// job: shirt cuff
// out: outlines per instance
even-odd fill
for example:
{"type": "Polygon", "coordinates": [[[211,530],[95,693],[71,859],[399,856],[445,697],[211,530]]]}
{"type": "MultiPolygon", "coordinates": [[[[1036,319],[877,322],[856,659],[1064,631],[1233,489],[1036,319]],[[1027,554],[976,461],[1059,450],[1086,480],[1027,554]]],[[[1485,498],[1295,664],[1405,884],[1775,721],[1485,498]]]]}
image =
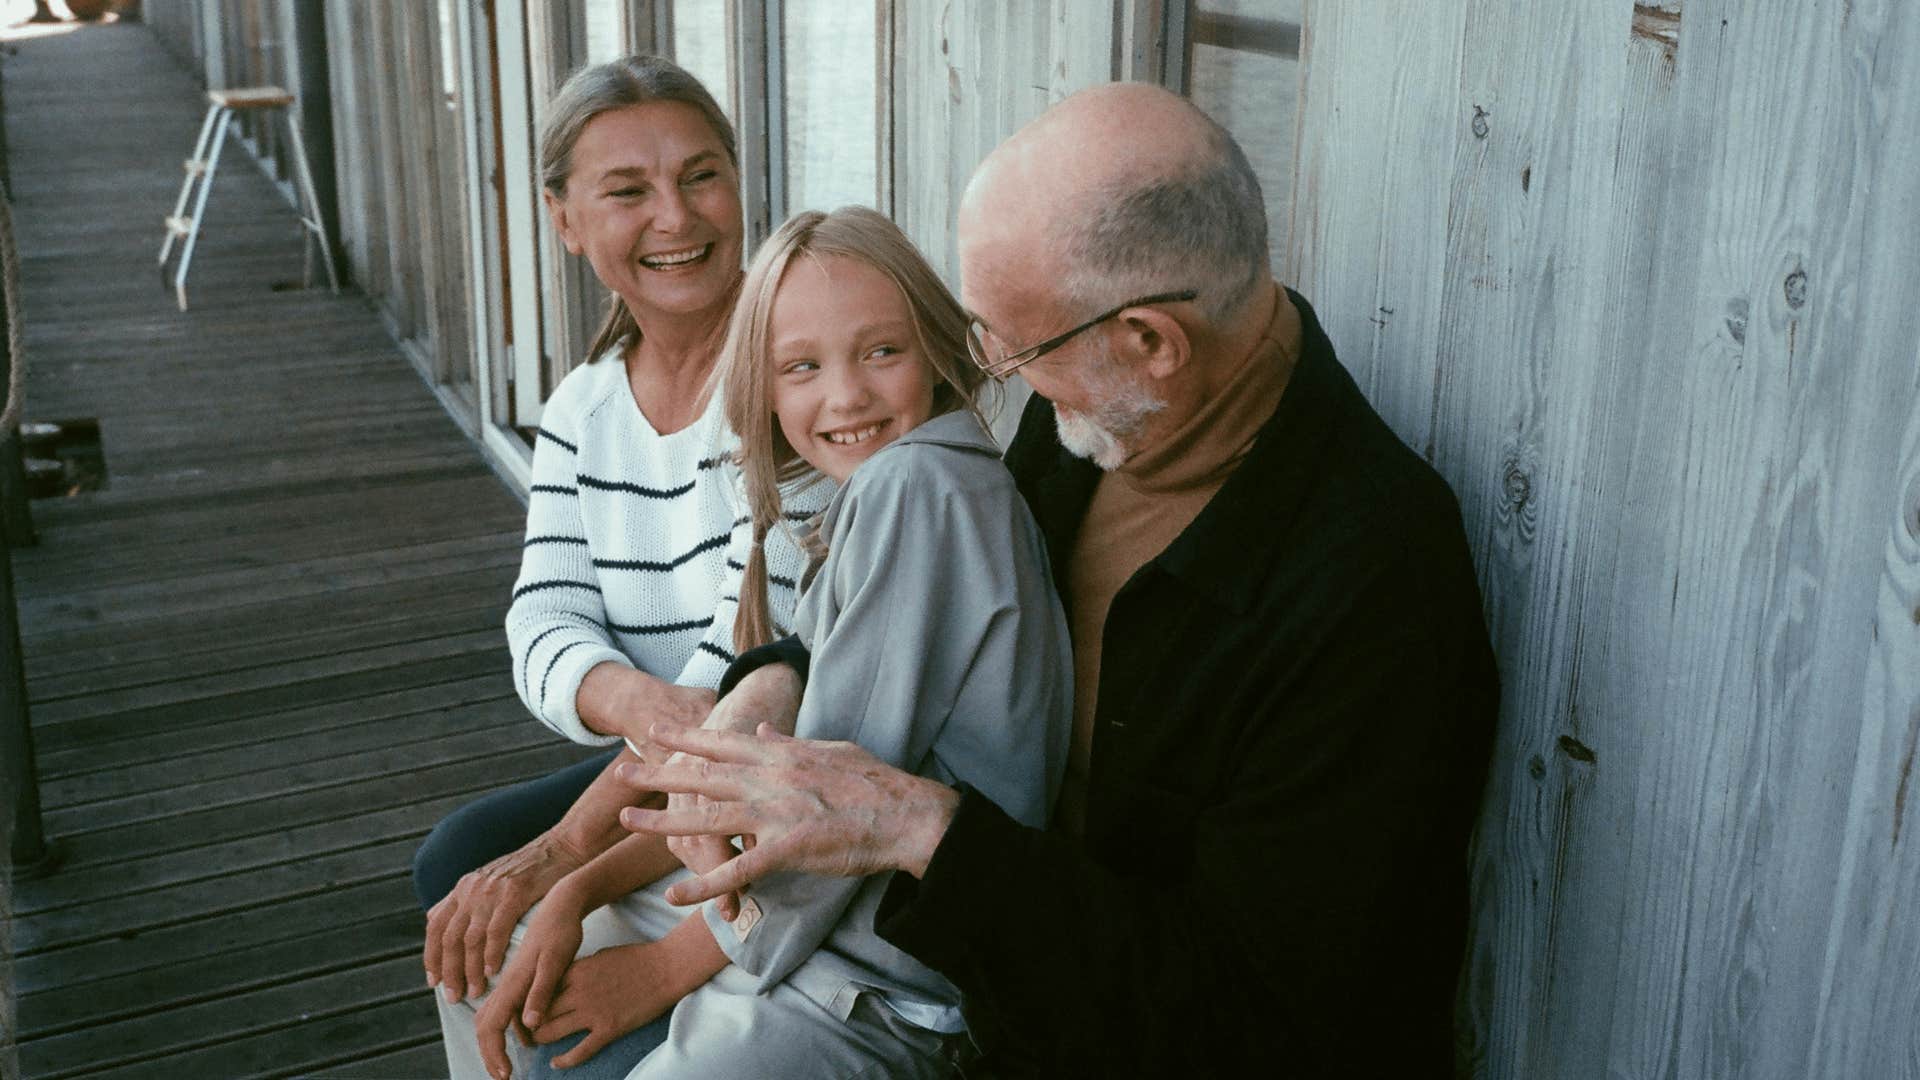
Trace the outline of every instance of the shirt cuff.
{"type": "Polygon", "coordinates": [[[777,663],[784,663],[795,670],[804,685],[809,673],[810,653],[796,634],[780,640],[748,650],[735,659],[721,679],[717,689],[718,696],[722,697],[754,670],[777,663]]]}

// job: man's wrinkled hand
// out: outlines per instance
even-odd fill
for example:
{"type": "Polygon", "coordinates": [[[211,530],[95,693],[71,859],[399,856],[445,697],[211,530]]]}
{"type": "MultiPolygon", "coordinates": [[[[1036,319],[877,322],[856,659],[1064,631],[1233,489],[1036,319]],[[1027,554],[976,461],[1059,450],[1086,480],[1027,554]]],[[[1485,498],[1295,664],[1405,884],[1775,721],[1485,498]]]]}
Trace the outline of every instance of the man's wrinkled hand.
{"type": "Polygon", "coordinates": [[[513,929],[520,918],[562,878],[588,860],[548,833],[462,877],[451,892],[428,911],[423,960],[429,987],[438,987],[449,1003],[476,997],[486,991],[487,980],[501,968],[513,929]]]}
{"type": "Polygon", "coordinates": [[[669,836],[754,836],[757,845],[713,870],[674,885],[665,895],[674,904],[691,904],[743,888],[772,872],[793,871],[831,876],[860,876],[895,869],[921,876],[960,802],[957,791],[891,767],[853,743],[794,740],[762,724],[756,735],[714,731],[655,729],[652,739],[690,757],[657,765],[622,765],[617,773],[624,781],[644,790],[698,796],[706,801],[658,810],[631,807],[621,812],[621,823],[631,830],[669,836]]]}
{"type": "MultiPolygon", "coordinates": [[[[703,730],[751,733],[764,721],[781,731],[790,734],[797,716],[800,685],[792,670],[783,666],[772,665],[749,674],[733,692],[718,702],[701,725],[703,730]]],[[[737,850],[727,838],[719,836],[668,836],[667,847],[689,870],[698,875],[709,874],[736,856],[737,850]]],[[[729,923],[739,915],[740,894],[730,891],[715,898],[718,913],[729,923]]],[[[707,801],[696,794],[669,795],[667,809],[688,811],[707,801]]],[[[667,763],[680,764],[689,760],[686,754],[675,752],[667,763]]],[[[745,845],[753,846],[752,835],[743,838],[745,845]]]]}

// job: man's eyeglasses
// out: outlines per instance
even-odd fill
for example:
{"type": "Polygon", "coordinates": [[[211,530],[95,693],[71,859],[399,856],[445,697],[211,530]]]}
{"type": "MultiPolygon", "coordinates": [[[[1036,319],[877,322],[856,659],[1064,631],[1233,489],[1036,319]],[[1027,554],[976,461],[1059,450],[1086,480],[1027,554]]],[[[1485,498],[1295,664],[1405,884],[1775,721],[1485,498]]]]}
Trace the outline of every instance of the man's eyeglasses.
{"type": "Polygon", "coordinates": [[[1130,300],[1056,336],[1017,352],[1006,353],[977,320],[970,322],[967,331],[967,342],[971,359],[988,376],[998,380],[1004,379],[1019,368],[1043,355],[1060,347],[1080,333],[1118,315],[1127,309],[1154,304],[1193,300],[1199,294],[1194,290],[1184,290],[1130,300]]]}

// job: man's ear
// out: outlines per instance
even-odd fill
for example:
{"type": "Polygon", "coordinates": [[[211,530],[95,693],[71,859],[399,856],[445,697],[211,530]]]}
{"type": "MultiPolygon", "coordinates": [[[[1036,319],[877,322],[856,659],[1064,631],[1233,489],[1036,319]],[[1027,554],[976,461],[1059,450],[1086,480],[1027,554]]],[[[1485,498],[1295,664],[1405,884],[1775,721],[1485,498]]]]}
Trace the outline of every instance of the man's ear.
{"type": "Polygon", "coordinates": [[[565,202],[548,189],[542,188],[542,195],[553,228],[570,254],[579,255],[583,253],[583,247],[571,227],[565,202]]]}
{"type": "Polygon", "coordinates": [[[1191,358],[1191,341],[1184,326],[1171,315],[1156,308],[1141,307],[1126,310],[1120,317],[1123,345],[1154,379],[1166,379],[1181,371],[1191,358]]]}

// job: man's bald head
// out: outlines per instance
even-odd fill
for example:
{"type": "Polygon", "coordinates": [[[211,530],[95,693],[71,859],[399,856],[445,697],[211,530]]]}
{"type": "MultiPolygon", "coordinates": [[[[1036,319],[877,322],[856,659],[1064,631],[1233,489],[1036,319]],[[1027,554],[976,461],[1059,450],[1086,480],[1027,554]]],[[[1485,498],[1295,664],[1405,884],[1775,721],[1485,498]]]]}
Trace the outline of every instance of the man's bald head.
{"type": "Polygon", "coordinates": [[[961,204],[960,229],[963,254],[972,247],[991,260],[1021,257],[1058,287],[1063,304],[1103,306],[1136,295],[1185,288],[1198,288],[1200,308],[1216,321],[1234,312],[1267,277],[1265,208],[1250,164],[1228,133],[1185,99],[1147,83],[1115,83],[1084,90],[1055,105],[996,148],[975,172],[961,204]]]}

